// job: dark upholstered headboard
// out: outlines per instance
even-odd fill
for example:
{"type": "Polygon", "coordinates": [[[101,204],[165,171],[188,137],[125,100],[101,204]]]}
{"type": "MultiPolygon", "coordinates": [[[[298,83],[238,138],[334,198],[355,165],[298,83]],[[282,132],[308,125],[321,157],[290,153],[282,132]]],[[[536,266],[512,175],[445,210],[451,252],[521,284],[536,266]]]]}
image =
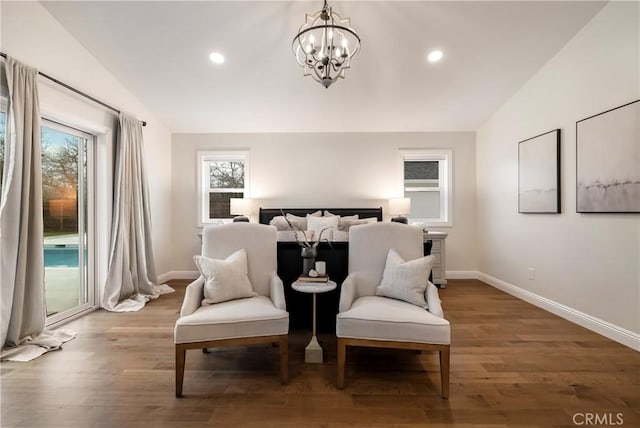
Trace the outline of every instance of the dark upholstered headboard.
{"type": "Polygon", "coordinates": [[[282,215],[282,212],[289,213],[298,216],[306,216],[306,215],[320,210],[324,212],[326,210],[334,214],[342,216],[358,215],[360,219],[376,217],[381,222],[383,218],[381,207],[377,208],[281,208],[263,208],[261,207],[259,211],[259,223],[264,224],[269,224],[272,218],[282,215]]]}

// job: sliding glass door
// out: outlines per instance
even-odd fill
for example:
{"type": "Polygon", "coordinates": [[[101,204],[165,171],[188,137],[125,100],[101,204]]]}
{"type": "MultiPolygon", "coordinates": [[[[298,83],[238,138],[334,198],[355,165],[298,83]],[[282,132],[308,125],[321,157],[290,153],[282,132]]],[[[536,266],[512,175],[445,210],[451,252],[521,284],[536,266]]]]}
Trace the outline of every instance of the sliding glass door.
{"type": "Polygon", "coordinates": [[[43,119],[41,131],[42,143],[42,169],[44,236],[45,288],[48,325],[56,322],[92,307],[94,303],[94,294],[92,236],[93,219],[92,200],[93,149],[94,137],[78,130],[43,119]]]}

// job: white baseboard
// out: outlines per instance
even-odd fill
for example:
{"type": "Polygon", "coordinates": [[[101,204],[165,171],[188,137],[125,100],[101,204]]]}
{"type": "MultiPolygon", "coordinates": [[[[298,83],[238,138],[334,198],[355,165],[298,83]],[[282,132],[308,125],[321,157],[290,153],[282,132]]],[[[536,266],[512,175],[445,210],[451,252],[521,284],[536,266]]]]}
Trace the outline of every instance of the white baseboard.
{"type": "Polygon", "coordinates": [[[446,271],[445,275],[447,279],[478,279],[480,274],[480,272],[476,271],[446,271]]]}
{"type": "Polygon", "coordinates": [[[158,283],[164,283],[171,280],[176,279],[196,279],[200,276],[198,271],[170,271],[162,274],[158,275],[158,283]]]}
{"type": "Polygon", "coordinates": [[[640,335],[616,325],[610,323],[536,294],[481,272],[478,272],[478,279],[498,289],[545,310],[577,324],[640,352],[640,335]]]}

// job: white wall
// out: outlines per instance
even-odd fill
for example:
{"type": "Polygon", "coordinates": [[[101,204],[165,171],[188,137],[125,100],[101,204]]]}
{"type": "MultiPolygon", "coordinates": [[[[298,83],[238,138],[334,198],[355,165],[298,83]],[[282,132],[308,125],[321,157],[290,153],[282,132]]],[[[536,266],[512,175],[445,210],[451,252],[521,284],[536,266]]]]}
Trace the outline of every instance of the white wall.
{"type": "Polygon", "coordinates": [[[576,214],[576,152],[575,129],[576,121],[640,98],[639,41],[639,4],[635,2],[616,2],[608,5],[526,84],[482,126],[477,135],[478,258],[480,271],[490,276],[485,279],[555,309],[564,315],[593,328],[627,343],[635,337],[635,347],[640,329],[640,220],[639,214],[576,214]],[[518,141],[555,129],[562,129],[562,214],[517,214],[518,141]],[[536,268],[535,280],[527,280],[528,267],[536,268]]]}
{"type": "MultiPolygon", "coordinates": [[[[148,122],[144,130],[145,150],[150,186],[150,197],[153,213],[153,243],[158,273],[167,271],[172,257],[171,236],[171,136],[169,130],[161,123],[75,39],[37,2],[1,2],[1,51],[33,67],[134,116],[148,122]]],[[[49,116],[102,135],[109,135],[115,123],[114,114],[81,97],[76,96],[41,77],[40,93],[43,113],[49,116]]],[[[102,213],[110,211],[110,201],[99,201],[102,213]]],[[[106,263],[107,254],[101,254],[101,262],[106,263]]]]}
{"type": "Polygon", "coordinates": [[[252,198],[260,199],[264,207],[382,207],[386,210],[387,198],[402,195],[400,149],[421,148],[444,148],[453,150],[454,191],[453,226],[438,229],[449,233],[447,240],[447,271],[475,271],[475,134],[468,132],[454,133],[321,133],[251,134],[174,134],[172,155],[173,181],[173,225],[174,271],[194,271],[192,256],[199,253],[199,240],[196,235],[197,209],[196,154],[198,150],[250,149],[250,193],[252,198]]]}

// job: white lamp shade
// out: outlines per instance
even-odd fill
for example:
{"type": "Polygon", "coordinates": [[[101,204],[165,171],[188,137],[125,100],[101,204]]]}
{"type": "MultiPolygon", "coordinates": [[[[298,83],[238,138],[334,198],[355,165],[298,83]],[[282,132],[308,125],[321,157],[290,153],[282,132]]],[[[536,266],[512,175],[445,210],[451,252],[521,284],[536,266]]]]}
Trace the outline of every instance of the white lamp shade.
{"type": "Polygon", "coordinates": [[[411,210],[411,198],[393,198],[389,200],[389,211],[391,215],[406,215],[410,214],[411,210]]]}
{"type": "Polygon", "coordinates": [[[252,200],[247,198],[230,198],[230,215],[247,215],[251,214],[252,204],[252,200]]]}

